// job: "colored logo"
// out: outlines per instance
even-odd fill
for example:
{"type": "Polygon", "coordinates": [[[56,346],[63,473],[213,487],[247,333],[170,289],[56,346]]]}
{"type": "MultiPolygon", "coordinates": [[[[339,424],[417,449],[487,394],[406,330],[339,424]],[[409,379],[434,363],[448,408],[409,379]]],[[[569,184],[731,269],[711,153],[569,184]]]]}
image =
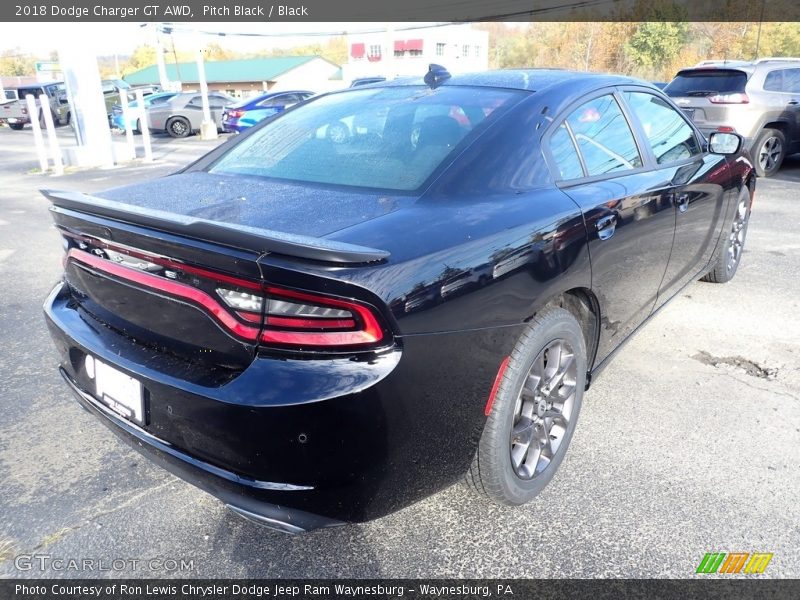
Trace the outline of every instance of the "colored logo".
{"type": "Polygon", "coordinates": [[[724,574],[737,574],[741,573],[752,574],[759,574],[764,572],[773,556],[773,553],[706,553],[701,562],[696,569],[696,573],[709,574],[717,573],[724,574]]]}

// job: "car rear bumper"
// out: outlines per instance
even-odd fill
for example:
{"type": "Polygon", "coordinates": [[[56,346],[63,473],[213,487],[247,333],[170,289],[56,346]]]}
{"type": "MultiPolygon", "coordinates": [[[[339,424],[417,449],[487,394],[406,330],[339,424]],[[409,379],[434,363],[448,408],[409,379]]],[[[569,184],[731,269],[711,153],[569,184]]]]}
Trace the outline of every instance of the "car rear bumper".
{"type": "Polygon", "coordinates": [[[519,332],[516,327],[408,337],[402,345],[363,360],[347,357],[314,360],[258,355],[246,369],[208,387],[176,375],[175,361],[102,326],[80,310],[63,282],[54,289],[44,305],[48,327],[60,354],[60,371],[79,401],[132,446],[183,479],[217,497],[243,515],[285,530],[298,531],[381,517],[458,481],[470,464],[485,420],[483,409],[499,363],[510,351],[519,332]],[[146,418],[142,427],[119,416],[94,396],[94,385],[84,367],[87,353],[138,380],[145,390],[146,418]]]}

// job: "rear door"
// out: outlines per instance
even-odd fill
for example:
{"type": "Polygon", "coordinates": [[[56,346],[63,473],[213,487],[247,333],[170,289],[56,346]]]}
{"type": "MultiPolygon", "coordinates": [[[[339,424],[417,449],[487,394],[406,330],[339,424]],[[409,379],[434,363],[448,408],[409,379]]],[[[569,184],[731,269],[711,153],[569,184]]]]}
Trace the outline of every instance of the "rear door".
{"type": "Polygon", "coordinates": [[[725,208],[724,188],[717,181],[724,181],[727,173],[726,159],[722,156],[705,153],[701,141],[682,113],[659,95],[641,88],[630,87],[623,90],[621,95],[627,106],[644,147],[654,165],[654,181],[663,194],[663,204],[672,206],[676,223],[675,238],[668,265],[660,289],[656,308],[665,302],[688,282],[694,279],[709,261],[716,245],[725,208]]]}
{"type": "Polygon", "coordinates": [[[544,148],[560,188],[580,206],[585,218],[592,269],[592,286],[599,299],[602,317],[597,359],[598,363],[606,358],[652,311],[671,251],[676,219],[672,206],[664,197],[663,179],[651,172],[648,154],[639,148],[618,92],[607,90],[566,110],[566,116],[545,135],[544,148]]]}

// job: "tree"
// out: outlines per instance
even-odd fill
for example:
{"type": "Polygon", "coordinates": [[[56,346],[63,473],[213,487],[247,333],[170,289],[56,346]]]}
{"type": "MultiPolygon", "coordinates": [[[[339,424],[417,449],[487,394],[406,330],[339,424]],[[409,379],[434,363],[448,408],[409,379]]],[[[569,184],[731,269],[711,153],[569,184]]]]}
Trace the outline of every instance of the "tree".
{"type": "Polygon", "coordinates": [[[35,58],[32,54],[24,53],[19,47],[12,49],[3,51],[0,55],[0,76],[30,76],[35,74],[35,58]]]}
{"type": "Polygon", "coordinates": [[[633,63],[643,68],[644,72],[649,75],[661,75],[665,65],[670,65],[678,55],[687,38],[688,27],[686,23],[680,22],[644,22],[639,24],[636,30],[626,45],[626,50],[633,63]]]}

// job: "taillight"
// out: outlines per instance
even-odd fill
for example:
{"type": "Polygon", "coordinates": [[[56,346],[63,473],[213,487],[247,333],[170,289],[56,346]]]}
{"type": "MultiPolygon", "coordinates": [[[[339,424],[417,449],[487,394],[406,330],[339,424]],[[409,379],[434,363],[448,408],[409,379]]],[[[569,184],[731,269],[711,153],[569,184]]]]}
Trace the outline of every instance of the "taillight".
{"type": "Polygon", "coordinates": [[[71,247],[66,257],[106,273],[167,294],[199,307],[232,334],[240,338],[267,346],[299,350],[340,349],[355,349],[376,346],[385,340],[386,334],[379,317],[373,308],[358,301],[266,285],[178,262],[172,259],[97,240],[65,234],[80,240],[82,249],[71,247]],[[96,248],[91,254],[87,242],[96,248]]]}
{"type": "Polygon", "coordinates": [[[746,93],[730,93],[726,94],[718,94],[708,97],[708,99],[711,103],[718,104],[745,104],[749,103],[749,99],[746,93]]]}
{"type": "Polygon", "coordinates": [[[354,346],[376,345],[384,339],[384,332],[373,310],[366,305],[353,301],[268,286],[266,288],[267,300],[264,325],[261,335],[261,341],[267,344],[319,347],[354,346]]]}
{"type": "Polygon", "coordinates": [[[730,126],[719,126],[717,130],[718,132],[727,133],[735,133],[735,128],[730,126]]]}
{"type": "Polygon", "coordinates": [[[22,114],[23,114],[27,115],[28,113],[28,109],[23,107],[22,110],[22,114]]]}
{"type": "Polygon", "coordinates": [[[228,117],[231,118],[239,118],[244,115],[245,111],[241,110],[232,110],[230,109],[226,111],[228,117]]]}

